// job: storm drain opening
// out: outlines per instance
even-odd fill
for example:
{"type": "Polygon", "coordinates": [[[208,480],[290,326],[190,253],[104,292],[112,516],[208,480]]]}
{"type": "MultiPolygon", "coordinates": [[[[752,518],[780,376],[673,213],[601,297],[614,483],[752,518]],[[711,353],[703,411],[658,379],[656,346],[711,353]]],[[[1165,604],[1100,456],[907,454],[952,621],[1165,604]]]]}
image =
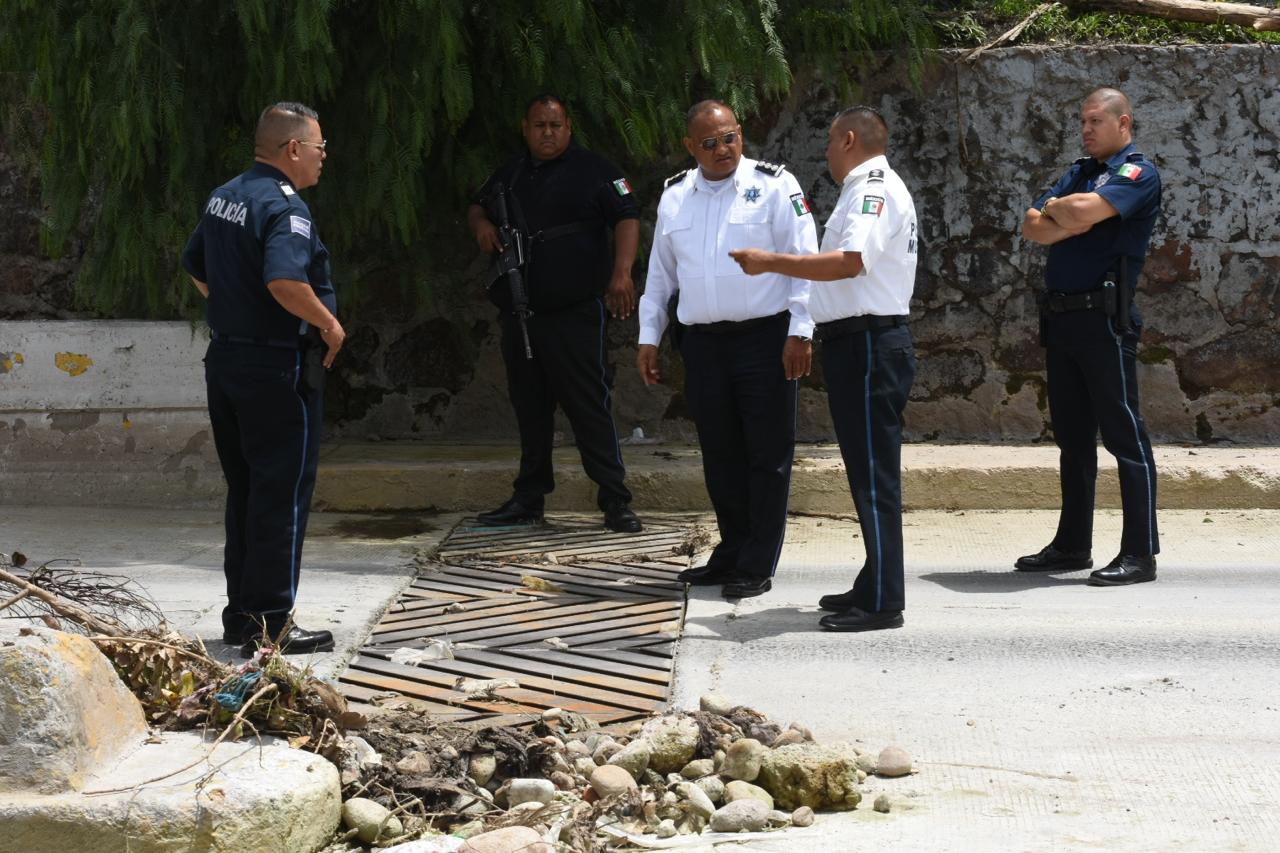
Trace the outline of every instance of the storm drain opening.
{"type": "Polygon", "coordinates": [[[614,534],[602,528],[596,516],[558,517],[545,526],[483,527],[468,518],[453,530],[427,565],[386,611],[367,642],[339,679],[342,692],[356,705],[411,705],[454,722],[481,722],[491,725],[531,725],[551,708],[581,715],[603,728],[640,719],[665,709],[669,697],[675,644],[680,635],[685,611],[685,587],[674,578],[686,567],[703,534],[688,518],[647,517],[641,534],[614,534]]]}

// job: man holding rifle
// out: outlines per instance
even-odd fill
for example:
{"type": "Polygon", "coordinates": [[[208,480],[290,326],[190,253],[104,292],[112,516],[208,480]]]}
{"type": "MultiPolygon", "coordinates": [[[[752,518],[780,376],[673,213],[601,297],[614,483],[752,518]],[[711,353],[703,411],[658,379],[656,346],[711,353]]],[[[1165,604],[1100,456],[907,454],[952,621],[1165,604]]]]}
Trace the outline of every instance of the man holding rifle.
{"type": "Polygon", "coordinates": [[[529,105],[521,125],[527,149],[491,175],[474,197],[467,213],[469,226],[481,250],[498,255],[488,293],[501,312],[503,356],[521,439],[521,460],[511,498],[501,506],[477,517],[482,524],[493,526],[542,522],[545,495],[553,491],[552,451],[555,407],[559,405],[569,419],[586,473],[598,486],[598,501],[607,527],[616,532],[639,532],[643,526],[632,510],[611,407],[612,374],[605,339],[607,314],[622,320],[631,315],[635,300],[631,271],[639,241],[639,211],[628,180],[612,162],[573,143],[570,117],[560,97],[540,94],[529,105]],[[609,249],[609,228],[614,230],[613,249],[609,249]]]}

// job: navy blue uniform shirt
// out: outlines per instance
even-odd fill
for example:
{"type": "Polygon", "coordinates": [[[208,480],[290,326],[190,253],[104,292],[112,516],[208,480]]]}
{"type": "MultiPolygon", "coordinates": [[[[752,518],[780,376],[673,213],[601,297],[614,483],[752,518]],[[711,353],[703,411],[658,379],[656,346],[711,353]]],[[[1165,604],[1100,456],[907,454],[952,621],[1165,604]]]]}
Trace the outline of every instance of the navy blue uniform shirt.
{"type": "Polygon", "coordinates": [[[336,316],[336,298],[330,278],[329,253],[320,239],[309,209],[284,173],[265,163],[255,163],[250,169],[212,192],[199,223],[187,244],[180,261],[189,274],[208,285],[207,322],[215,333],[225,336],[290,340],[305,332],[306,323],[284,309],[268,290],[267,283],[278,278],[308,282],[322,303],[336,316]]]}
{"type": "MultiPolygon", "coordinates": [[[[532,237],[548,229],[580,223],[582,229],[546,240],[534,239],[526,280],[530,306],[534,311],[564,308],[604,294],[614,264],[607,229],[624,220],[639,218],[639,211],[631,187],[621,170],[605,158],[572,142],[563,154],[555,159],[540,162],[525,152],[507,163],[488,178],[471,201],[485,207],[488,218],[498,225],[491,195],[496,182],[500,181],[509,189],[508,210],[512,223],[532,237]],[[513,193],[517,204],[509,202],[513,193]]],[[[510,308],[510,293],[504,280],[490,289],[490,298],[501,308],[510,308]]]]}
{"type": "Polygon", "coordinates": [[[1119,214],[1096,224],[1083,234],[1065,239],[1050,247],[1045,273],[1047,290],[1059,292],[1081,292],[1100,288],[1108,272],[1119,274],[1119,257],[1127,255],[1128,286],[1133,289],[1143,265],[1161,202],[1161,182],[1155,166],[1129,145],[1103,163],[1087,157],[1076,161],[1056,183],[1036,200],[1032,207],[1039,209],[1051,197],[1062,197],[1078,193],[1095,192],[1115,207],[1119,214]]]}

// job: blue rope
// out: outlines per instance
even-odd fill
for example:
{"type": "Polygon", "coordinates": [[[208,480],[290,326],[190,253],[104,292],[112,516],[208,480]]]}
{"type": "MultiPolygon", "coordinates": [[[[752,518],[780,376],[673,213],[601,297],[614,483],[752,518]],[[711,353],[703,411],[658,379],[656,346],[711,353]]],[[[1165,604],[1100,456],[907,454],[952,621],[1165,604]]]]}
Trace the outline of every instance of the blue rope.
{"type": "Polygon", "coordinates": [[[224,685],[221,691],[216,693],[214,697],[218,704],[227,710],[234,712],[239,710],[244,704],[253,687],[260,680],[262,673],[259,669],[250,672],[235,676],[224,685]]]}

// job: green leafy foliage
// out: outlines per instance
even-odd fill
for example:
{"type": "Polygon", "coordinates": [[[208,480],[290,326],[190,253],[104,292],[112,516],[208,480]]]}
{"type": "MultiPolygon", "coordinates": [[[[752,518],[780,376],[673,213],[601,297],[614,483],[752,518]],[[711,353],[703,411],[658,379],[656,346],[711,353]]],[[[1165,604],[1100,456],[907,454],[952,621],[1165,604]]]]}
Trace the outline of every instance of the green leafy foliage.
{"type": "Polygon", "coordinates": [[[455,230],[467,192],[519,144],[519,119],[529,98],[551,89],[570,103],[578,139],[632,164],[673,150],[683,132],[683,111],[695,99],[720,96],[747,118],[789,91],[795,56],[834,64],[870,50],[903,47],[919,57],[930,36],[915,0],[681,0],[554,0],[467,2],[460,0],[246,0],[183,4],[161,0],[6,0],[6,24],[0,31],[0,94],[6,98],[2,118],[15,150],[37,152],[48,215],[44,249],[57,254],[76,233],[88,236],[76,290],[83,306],[114,316],[194,315],[195,291],[177,275],[177,256],[209,191],[250,162],[252,127],[262,106],[277,100],[301,100],[317,108],[330,148],[323,182],[308,195],[346,285],[411,254],[431,253],[422,238],[455,230]]]}

